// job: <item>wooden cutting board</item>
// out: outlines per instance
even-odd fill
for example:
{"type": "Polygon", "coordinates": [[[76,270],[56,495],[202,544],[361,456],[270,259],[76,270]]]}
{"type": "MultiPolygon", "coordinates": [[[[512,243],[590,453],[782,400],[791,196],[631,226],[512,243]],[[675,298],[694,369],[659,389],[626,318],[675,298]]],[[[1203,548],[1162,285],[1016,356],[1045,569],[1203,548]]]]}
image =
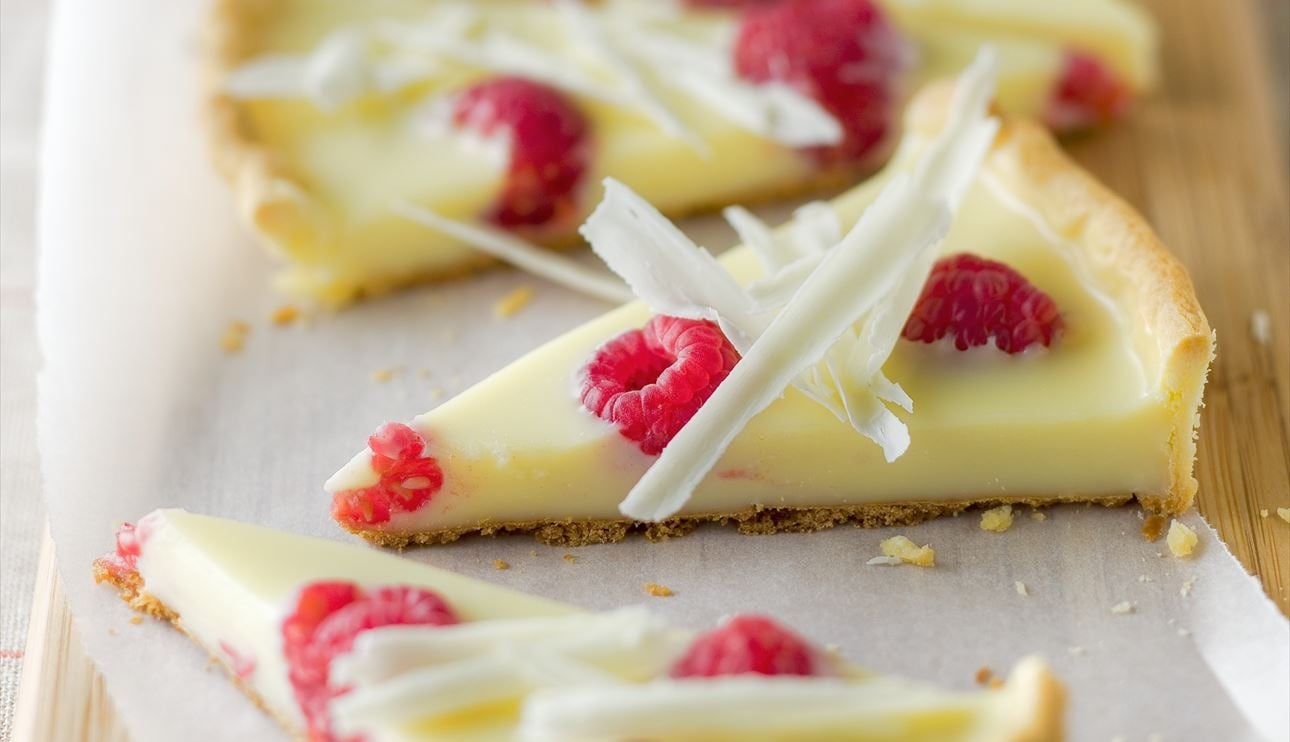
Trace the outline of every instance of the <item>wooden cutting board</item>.
{"type": "MultiPolygon", "coordinates": [[[[1276,517],[1277,507],[1290,507],[1290,201],[1285,144],[1285,121],[1276,121],[1287,81],[1269,77],[1264,23],[1285,23],[1285,9],[1275,2],[1207,0],[1149,0],[1163,30],[1165,78],[1160,92],[1140,105],[1128,123],[1066,144],[1077,159],[1144,213],[1190,269],[1202,303],[1218,335],[1218,355],[1206,393],[1197,474],[1200,483],[1199,508],[1245,566],[1256,575],[1284,613],[1290,613],[1290,525],[1276,517]],[[1256,311],[1270,318],[1270,337],[1259,341],[1250,328],[1256,311]]],[[[16,719],[16,740],[123,740],[127,738],[92,664],[81,651],[61,589],[49,542],[42,551],[16,719]]],[[[68,565],[74,579],[88,579],[88,565],[68,565]]],[[[1281,55],[1290,41],[1283,34],[1275,43],[1281,55]]]]}

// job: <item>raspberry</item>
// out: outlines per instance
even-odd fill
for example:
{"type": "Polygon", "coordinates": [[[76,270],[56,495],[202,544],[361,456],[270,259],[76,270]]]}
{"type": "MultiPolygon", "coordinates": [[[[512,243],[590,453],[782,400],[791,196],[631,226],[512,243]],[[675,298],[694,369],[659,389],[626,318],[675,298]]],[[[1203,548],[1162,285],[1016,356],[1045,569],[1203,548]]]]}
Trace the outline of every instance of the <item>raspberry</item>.
{"type": "Polygon", "coordinates": [[[739,360],[738,354],[715,323],[660,315],[652,318],[643,329],[626,332],[601,346],[584,368],[580,394],[584,407],[600,418],[615,424],[623,436],[638,443],[645,454],[657,455],[698,410],[739,360]]]}
{"type": "Polygon", "coordinates": [[[437,594],[421,588],[402,586],[381,587],[369,593],[351,582],[315,582],[305,586],[298,595],[294,609],[282,623],[283,649],[294,694],[306,720],[310,740],[332,740],[328,707],[331,700],[350,689],[331,685],[329,681],[330,664],[334,658],[351,650],[356,635],[369,629],[392,625],[451,625],[459,622],[453,611],[437,594]]]}
{"type": "Polygon", "coordinates": [[[1062,73],[1050,95],[1044,118],[1049,127],[1055,130],[1068,132],[1114,121],[1125,116],[1132,103],[1132,91],[1096,57],[1074,50],[1066,52],[1062,73]]]}
{"type": "Polygon", "coordinates": [[[414,511],[426,503],[443,486],[443,473],[435,458],[424,455],[425,441],[415,430],[401,423],[386,423],[368,439],[368,446],[372,451],[370,463],[379,476],[379,482],[369,487],[338,491],[333,498],[333,516],[337,521],[357,527],[387,522],[393,513],[414,511]]]}
{"type": "Polygon", "coordinates": [[[1037,342],[1047,347],[1055,340],[1063,325],[1057,305],[1049,296],[1027,281],[1022,275],[1005,264],[965,253],[942,257],[935,265],[903,330],[903,337],[908,340],[931,343],[953,334],[955,346],[960,350],[987,344],[992,337],[996,346],[1007,353],[1020,353],[1037,342]]]}
{"type": "Polygon", "coordinates": [[[844,129],[844,140],[836,146],[814,148],[813,153],[822,163],[873,166],[896,120],[900,81],[907,57],[905,41],[870,0],[793,0],[749,6],[744,12],[734,51],[734,64],[739,76],[753,82],[780,81],[817,101],[837,119],[844,129]]]}
{"type": "Polygon", "coordinates": [[[141,553],[142,546],[151,532],[152,520],[146,515],[137,525],[129,522],[122,523],[115,536],[116,545],[113,551],[95,560],[94,564],[97,571],[119,580],[137,572],[137,561],[141,553]]]}
{"type": "Polygon", "coordinates": [[[499,77],[482,82],[461,92],[456,98],[452,114],[454,124],[472,130],[485,138],[502,134],[510,137],[510,164],[502,194],[485,217],[490,221],[506,229],[529,230],[545,227],[557,230],[577,216],[576,192],[586,170],[589,153],[587,138],[588,125],[583,115],[566,96],[551,87],[519,77],[499,77]]]}
{"type": "Polygon", "coordinates": [[[810,676],[820,674],[813,648],[805,639],[766,616],[751,614],[735,616],[714,629],[695,638],[684,655],[672,669],[672,678],[706,677],[745,674],[810,676]]]}

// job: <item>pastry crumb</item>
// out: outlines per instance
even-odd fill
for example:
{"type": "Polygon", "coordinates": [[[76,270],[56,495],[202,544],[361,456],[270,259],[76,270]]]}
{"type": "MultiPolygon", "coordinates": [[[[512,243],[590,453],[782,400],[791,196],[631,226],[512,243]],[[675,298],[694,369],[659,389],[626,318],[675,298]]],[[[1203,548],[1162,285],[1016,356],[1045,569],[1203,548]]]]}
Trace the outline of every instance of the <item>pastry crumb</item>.
{"type": "Polygon", "coordinates": [[[1013,524],[1013,520],[1012,505],[1006,504],[984,511],[982,514],[980,524],[981,529],[993,532],[1000,533],[1007,531],[1013,524]]]}
{"type": "Polygon", "coordinates": [[[1141,532],[1144,538],[1149,542],[1155,542],[1164,534],[1168,520],[1164,515],[1154,514],[1145,518],[1141,527],[1141,532]]]}
{"type": "Polygon", "coordinates": [[[561,556],[564,562],[571,564],[577,563],[580,558],[575,555],[570,553],[566,553],[561,556]]]}
{"type": "Polygon", "coordinates": [[[1133,613],[1136,609],[1135,605],[1129,601],[1123,601],[1111,607],[1110,611],[1112,614],[1121,615],[1133,613]]]}
{"type": "Polygon", "coordinates": [[[974,676],[975,682],[979,685],[987,685],[994,677],[993,671],[987,666],[983,666],[977,670],[974,676]]]}
{"type": "Polygon", "coordinates": [[[1072,656],[1081,656],[1086,654],[1087,650],[1082,646],[1072,646],[1068,648],[1068,653],[1072,656]]]}
{"type": "Polygon", "coordinates": [[[221,336],[220,341],[221,348],[227,353],[237,353],[243,349],[247,336],[250,332],[251,328],[247,323],[239,321],[232,321],[221,336]]]}
{"type": "Polygon", "coordinates": [[[293,305],[288,304],[279,307],[270,315],[270,319],[273,324],[279,326],[289,325],[295,322],[300,316],[300,311],[293,305]]]}
{"type": "Polygon", "coordinates": [[[1138,582],[1144,583],[1153,582],[1152,578],[1149,575],[1143,574],[1138,576],[1138,582]]]}
{"type": "Polygon", "coordinates": [[[1260,345],[1268,345],[1271,341],[1271,318],[1267,311],[1261,309],[1253,311],[1250,318],[1250,335],[1260,345]]]}
{"type": "Polygon", "coordinates": [[[899,562],[875,562],[870,559],[870,563],[898,564],[902,562],[921,567],[935,567],[935,552],[930,545],[919,546],[903,535],[899,535],[884,540],[879,545],[885,557],[897,559],[899,562]]]}
{"type": "Polygon", "coordinates": [[[1030,518],[1035,521],[1041,522],[1046,520],[1046,515],[1044,512],[1037,510],[1030,512],[1030,518]]]}
{"type": "Polygon", "coordinates": [[[1278,507],[1276,512],[1277,512],[1278,517],[1290,524],[1290,508],[1286,508],[1278,507]]]}
{"type": "Polygon", "coordinates": [[[1014,584],[1014,588],[1017,594],[1024,597],[1029,597],[1029,592],[1028,588],[1025,583],[1017,580],[1014,584]]]}
{"type": "Polygon", "coordinates": [[[641,585],[647,594],[653,597],[670,597],[674,595],[674,592],[666,586],[658,583],[648,582],[641,585]]]}
{"type": "Polygon", "coordinates": [[[990,679],[988,686],[991,690],[997,690],[1003,688],[1005,684],[1004,679],[996,676],[990,679]]]}
{"type": "Polygon", "coordinates": [[[445,395],[445,391],[440,387],[435,387],[430,390],[430,396],[431,400],[438,400],[442,399],[445,395]]]}
{"type": "Polygon", "coordinates": [[[491,562],[495,570],[505,570],[510,569],[511,566],[510,563],[502,559],[495,559],[491,562]]]}
{"type": "Polygon", "coordinates": [[[143,622],[143,618],[138,615],[132,615],[129,620],[131,624],[135,625],[139,625],[143,622]]]}
{"type": "Polygon", "coordinates": [[[402,367],[391,367],[376,370],[372,374],[373,380],[379,383],[386,383],[392,380],[402,371],[402,367]]]}
{"type": "Polygon", "coordinates": [[[1177,629],[1177,635],[1180,637],[1186,637],[1191,635],[1191,632],[1187,629],[1181,627],[1177,629]]]}
{"type": "Polygon", "coordinates": [[[114,627],[107,627],[107,634],[110,636],[118,636],[119,634],[118,630],[114,627]]]}
{"type": "Polygon", "coordinates": [[[1265,508],[1260,510],[1260,515],[1263,519],[1269,517],[1270,513],[1269,509],[1265,508]]]}
{"type": "Polygon", "coordinates": [[[494,304],[493,311],[495,316],[501,319],[511,318],[522,310],[532,299],[535,294],[531,286],[521,285],[500,299],[494,304]]]}
{"type": "Polygon", "coordinates": [[[885,556],[877,556],[866,561],[866,566],[897,566],[903,563],[901,559],[897,557],[885,556]]]}
{"type": "Polygon", "coordinates": [[[1174,518],[1170,525],[1166,539],[1170,551],[1175,557],[1184,558],[1191,557],[1195,550],[1199,540],[1195,531],[1185,524],[1174,518]]]}
{"type": "Polygon", "coordinates": [[[1180,597],[1188,597],[1191,593],[1198,578],[1197,576],[1194,576],[1184,581],[1180,588],[1179,593],[1180,597]]]}

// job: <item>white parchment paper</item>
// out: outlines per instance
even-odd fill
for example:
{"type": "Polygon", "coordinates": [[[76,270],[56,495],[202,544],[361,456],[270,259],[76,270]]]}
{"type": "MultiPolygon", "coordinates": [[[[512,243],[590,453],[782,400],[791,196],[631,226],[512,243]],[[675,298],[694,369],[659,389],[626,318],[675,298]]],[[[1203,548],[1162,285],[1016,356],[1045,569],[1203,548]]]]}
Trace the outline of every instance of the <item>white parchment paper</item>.
{"type": "MultiPolygon", "coordinates": [[[[114,525],[160,506],[176,506],[351,542],[329,519],[321,484],[383,420],[408,418],[432,406],[434,388],[453,394],[545,339],[605,309],[597,303],[509,271],[370,303],[308,325],[274,329],[264,319],[282,300],[268,289],[269,264],[236,226],[230,197],[209,166],[198,114],[195,43],[205,8],[194,2],[64,0],[58,7],[51,53],[43,164],[39,331],[46,363],[40,382],[40,439],[50,517],[65,584],[86,648],[97,661],[136,740],[273,739],[281,734],[178,634],[152,621],[136,627],[110,590],[91,584],[89,561],[110,547],[114,525]],[[538,286],[534,303],[511,320],[495,320],[490,305],[520,282],[538,286]],[[217,337],[234,318],[254,324],[244,353],[225,356],[217,337]],[[402,366],[405,371],[383,385],[372,380],[374,370],[402,366]]],[[[1002,672],[1025,653],[1042,652],[1070,687],[1070,729],[1075,739],[1286,739],[1290,628],[1199,517],[1186,517],[1202,536],[1199,558],[1180,562],[1138,537],[1135,511],[1054,508],[1043,523],[1022,515],[1005,535],[982,532],[975,514],[902,529],[752,537],[713,527],[661,545],[638,540],[577,550],[577,563],[525,537],[476,539],[407,556],[596,610],[642,601],[680,623],[698,626],[741,609],[769,612],[865,665],[954,687],[970,687],[981,665],[1002,672]],[[895,530],[937,548],[936,569],[866,567],[864,563],[895,530]],[[646,599],[639,585],[647,580],[666,584],[677,593],[671,599],[646,599]],[[1130,615],[1110,612],[1122,600],[1134,604],[1130,615]],[[491,568],[496,557],[515,565],[504,573],[491,568]],[[1017,595],[1014,581],[1026,583],[1030,597],[1017,595]]],[[[710,221],[691,225],[715,249],[733,240],[710,221]]]]}

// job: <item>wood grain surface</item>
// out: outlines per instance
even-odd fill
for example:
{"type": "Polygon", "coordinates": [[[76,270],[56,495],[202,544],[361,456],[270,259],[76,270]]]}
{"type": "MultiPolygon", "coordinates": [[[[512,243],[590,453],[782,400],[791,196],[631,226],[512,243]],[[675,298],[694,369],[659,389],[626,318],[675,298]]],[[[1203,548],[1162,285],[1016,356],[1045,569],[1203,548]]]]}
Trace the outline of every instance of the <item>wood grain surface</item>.
{"type": "MultiPolygon", "coordinates": [[[[1268,30],[1268,24],[1286,24],[1285,2],[1205,0],[1148,2],[1163,27],[1163,88],[1139,106],[1127,123],[1066,144],[1077,159],[1144,213],[1190,269],[1203,305],[1218,335],[1218,356],[1206,391],[1197,474],[1200,481],[1199,508],[1245,566],[1258,577],[1283,613],[1290,614],[1290,526],[1275,516],[1276,507],[1290,507],[1290,189],[1287,179],[1285,33],[1268,30]],[[1267,313],[1271,335],[1262,343],[1250,329],[1255,312],[1267,313]],[[1278,60],[1275,77],[1269,70],[1269,58],[1278,60]]],[[[79,649],[48,546],[42,555],[18,711],[17,740],[123,740],[126,735],[114,715],[98,675],[79,649]]],[[[78,578],[87,574],[88,565],[68,565],[78,578]]]]}

